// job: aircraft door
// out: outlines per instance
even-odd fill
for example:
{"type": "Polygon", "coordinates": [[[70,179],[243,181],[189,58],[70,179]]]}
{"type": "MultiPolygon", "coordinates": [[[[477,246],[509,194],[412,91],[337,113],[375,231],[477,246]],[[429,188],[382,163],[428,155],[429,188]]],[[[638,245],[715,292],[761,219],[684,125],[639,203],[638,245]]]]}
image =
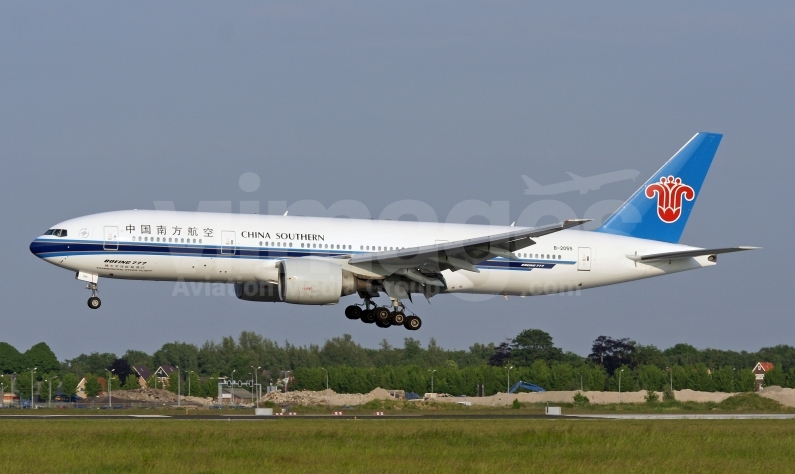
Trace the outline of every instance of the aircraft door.
{"type": "Polygon", "coordinates": [[[578,248],[578,271],[590,271],[591,267],[591,248],[583,247],[578,248]]]}
{"type": "Polygon", "coordinates": [[[221,246],[221,254],[226,255],[231,255],[235,254],[235,231],[222,231],[221,234],[222,241],[221,246]]]}
{"type": "Polygon", "coordinates": [[[104,250],[118,250],[118,226],[105,226],[103,235],[104,241],[103,246],[104,250]]]}

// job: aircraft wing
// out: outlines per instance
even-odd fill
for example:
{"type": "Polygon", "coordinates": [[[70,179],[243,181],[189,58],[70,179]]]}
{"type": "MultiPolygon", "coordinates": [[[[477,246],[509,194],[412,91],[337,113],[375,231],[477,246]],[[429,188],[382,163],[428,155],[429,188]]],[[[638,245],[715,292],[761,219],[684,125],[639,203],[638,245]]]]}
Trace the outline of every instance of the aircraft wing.
{"type": "Polygon", "coordinates": [[[670,260],[695,257],[708,255],[711,256],[715,256],[719,254],[758,249],[759,247],[740,246],[740,247],[721,248],[711,249],[700,249],[671,252],[643,255],[627,255],[628,259],[638,262],[649,262],[670,260]]]}
{"type": "Polygon", "coordinates": [[[524,229],[458,241],[441,243],[432,245],[356,255],[347,262],[351,265],[369,269],[377,269],[379,273],[400,274],[420,283],[441,286],[445,285],[437,278],[429,275],[448,269],[453,271],[464,270],[479,272],[475,264],[496,257],[501,257],[514,260],[518,258],[511,252],[536,244],[532,239],[580,225],[590,220],[587,219],[574,219],[551,225],[530,229],[524,229]]]}

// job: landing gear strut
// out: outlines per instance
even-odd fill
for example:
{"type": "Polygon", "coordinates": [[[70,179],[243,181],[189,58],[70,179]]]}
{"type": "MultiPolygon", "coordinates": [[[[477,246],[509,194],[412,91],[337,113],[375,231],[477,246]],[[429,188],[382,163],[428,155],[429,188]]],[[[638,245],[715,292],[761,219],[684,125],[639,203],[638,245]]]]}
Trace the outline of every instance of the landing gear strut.
{"type": "Polygon", "coordinates": [[[94,309],[98,309],[101,305],[101,301],[98,295],[98,288],[97,283],[89,283],[86,287],[86,289],[90,289],[93,295],[88,299],[87,303],[89,308],[94,309]]]}

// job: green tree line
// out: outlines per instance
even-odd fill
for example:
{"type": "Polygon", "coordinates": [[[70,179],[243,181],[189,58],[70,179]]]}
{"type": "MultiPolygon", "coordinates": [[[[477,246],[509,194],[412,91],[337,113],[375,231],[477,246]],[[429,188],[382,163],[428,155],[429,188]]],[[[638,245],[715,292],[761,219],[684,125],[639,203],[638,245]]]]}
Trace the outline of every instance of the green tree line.
{"type": "MultiPolygon", "coordinates": [[[[629,340],[601,336],[594,340],[591,353],[583,356],[557,348],[548,332],[530,328],[502,343],[474,344],[466,350],[450,350],[439,347],[433,338],[426,346],[410,336],[404,339],[402,347],[394,347],[384,339],[377,348],[363,347],[347,335],[326,340],[322,345],[295,346],[286,341],[284,345],[252,332],[242,332],[238,338],[228,337],[198,345],[176,341],[165,344],[152,354],[132,349],[119,356],[112,353],[90,353],[60,362],[45,343],[39,343],[22,353],[9,344],[0,342],[0,383],[10,390],[10,374],[17,374],[14,390],[24,397],[41,385],[55,380],[64,393],[72,395],[79,380],[86,376],[93,392],[98,391],[94,379],[107,377],[107,370],[114,370],[113,387],[130,389],[139,386],[136,377],[132,376],[130,366],[145,365],[152,369],[162,365],[180,366],[180,383],[169,383],[168,388],[175,392],[180,385],[183,393],[202,396],[214,396],[217,391],[217,377],[234,375],[237,380],[251,378],[255,370],[262,384],[273,382],[288,372],[294,377],[289,389],[324,389],[327,375],[329,387],[339,392],[365,392],[377,387],[422,392],[433,391],[474,396],[478,384],[483,384],[487,394],[507,390],[509,381],[525,380],[552,390],[618,390],[620,381],[621,391],[679,389],[728,392],[753,390],[754,386],[752,367],[759,361],[772,361],[776,368],[766,374],[765,384],[795,388],[795,348],[785,345],[763,348],[756,352],[698,349],[685,343],[663,350],[629,340]],[[31,367],[37,367],[31,385],[31,367]]],[[[170,376],[176,382],[177,373],[170,376]]]]}

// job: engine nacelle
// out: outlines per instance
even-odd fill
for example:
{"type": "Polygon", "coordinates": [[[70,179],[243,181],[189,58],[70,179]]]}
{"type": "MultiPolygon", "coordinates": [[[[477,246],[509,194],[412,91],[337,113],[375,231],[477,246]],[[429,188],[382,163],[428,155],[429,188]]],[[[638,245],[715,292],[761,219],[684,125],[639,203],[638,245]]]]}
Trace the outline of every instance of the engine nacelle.
{"type": "Polygon", "coordinates": [[[281,300],[288,303],[314,305],[336,304],[342,296],[356,293],[359,282],[355,275],[350,272],[343,270],[339,264],[326,260],[311,258],[297,258],[281,261],[279,265],[279,288],[281,300]]]}
{"type": "Polygon", "coordinates": [[[256,302],[281,302],[282,300],[278,285],[267,283],[254,281],[234,283],[235,292],[237,297],[242,300],[256,302]]]}

